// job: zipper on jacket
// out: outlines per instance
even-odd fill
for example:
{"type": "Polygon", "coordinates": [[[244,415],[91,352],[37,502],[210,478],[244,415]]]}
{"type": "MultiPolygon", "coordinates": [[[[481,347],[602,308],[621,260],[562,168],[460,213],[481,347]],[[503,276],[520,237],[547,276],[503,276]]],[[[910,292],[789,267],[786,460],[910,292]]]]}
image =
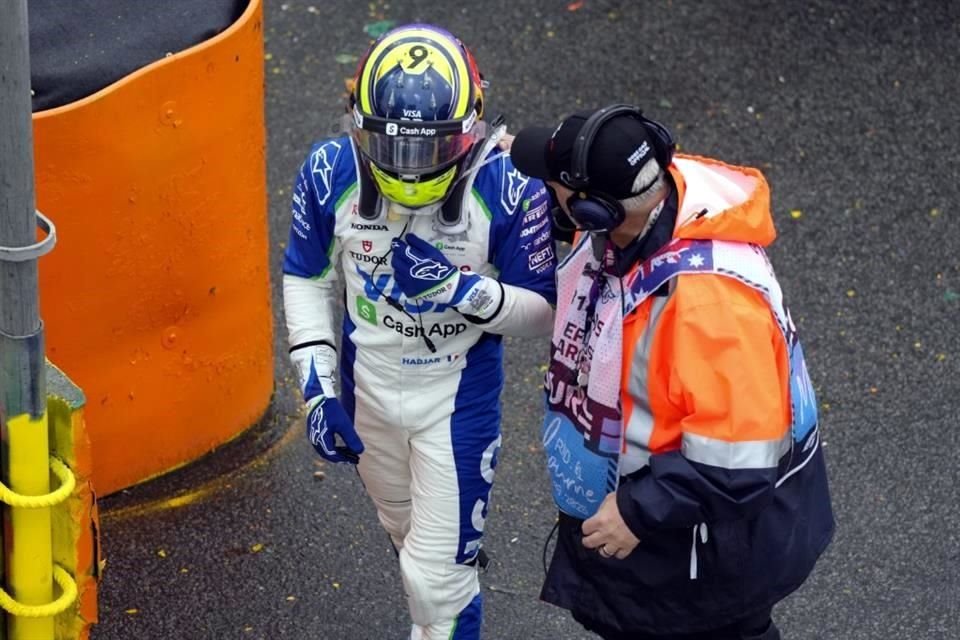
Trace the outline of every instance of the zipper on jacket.
{"type": "Polygon", "coordinates": [[[698,539],[701,544],[706,544],[709,538],[708,527],[706,523],[701,523],[692,527],[692,539],[690,557],[690,565],[689,576],[690,580],[695,580],[699,578],[698,555],[697,551],[698,539]]]}

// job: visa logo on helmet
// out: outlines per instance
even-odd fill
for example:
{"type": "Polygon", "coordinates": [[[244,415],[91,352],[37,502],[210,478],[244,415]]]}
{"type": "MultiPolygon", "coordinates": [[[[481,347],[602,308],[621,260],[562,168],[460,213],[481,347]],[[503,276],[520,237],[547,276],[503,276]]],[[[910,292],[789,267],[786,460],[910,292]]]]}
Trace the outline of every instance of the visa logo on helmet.
{"type": "Polygon", "coordinates": [[[630,166],[634,166],[649,153],[650,149],[648,142],[644,141],[628,158],[627,160],[630,166]]]}

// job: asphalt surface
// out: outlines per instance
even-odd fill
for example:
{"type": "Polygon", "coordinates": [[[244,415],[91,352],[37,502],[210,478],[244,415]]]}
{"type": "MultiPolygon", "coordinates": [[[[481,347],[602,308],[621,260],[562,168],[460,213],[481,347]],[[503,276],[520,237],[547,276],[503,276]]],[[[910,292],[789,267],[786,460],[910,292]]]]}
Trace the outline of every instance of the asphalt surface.
{"type": "MultiPolygon", "coordinates": [[[[313,139],[325,136],[342,110],[344,83],[369,40],[363,27],[380,19],[433,22],[447,27],[468,42],[490,82],[488,113],[503,112],[512,127],[552,122],[577,107],[632,101],[674,128],[683,150],[763,168],[771,184],[779,238],[770,253],[799,326],[819,398],[839,532],[808,583],[774,611],[787,640],[954,640],[960,636],[960,506],[958,498],[960,379],[960,173],[955,148],[960,132],[955,70],[960,68],[960,4],[946,0],[899,2],[636,1],[526,2],[504,0],[468,3],[273,0],[266,5],[268,154],[272,259],[277,274],[288,221],[289,183],[313,139]]],[[[353,469],[320,467],[305,441],[283,348],[286,332],[277,330],[277,399],[263,426],[210,457],[174,474],[102,500],[102,543],[107,560],[95,640],[180,638],[405,639],[408,626],[396,562],[353,469]]],[[[555,517],[538,448],[539,389],[547,342],[508,340],[503,449],[486,543],[494,564],[482,580],[486,598],[485,638],[536,640],[588,637],[563,611],[538,602],[542,546],[555,517]]],[[[281,327],[279,291],[275,290],[277,327],[281,327]]]]}

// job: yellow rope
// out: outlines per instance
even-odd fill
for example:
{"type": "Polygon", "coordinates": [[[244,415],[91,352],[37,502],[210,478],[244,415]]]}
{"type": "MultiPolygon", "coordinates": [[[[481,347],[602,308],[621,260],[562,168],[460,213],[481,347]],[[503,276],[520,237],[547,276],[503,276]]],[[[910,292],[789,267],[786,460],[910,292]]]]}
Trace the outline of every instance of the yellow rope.
{"type": "Polygon", "coordinates": [[[76,484],[75,476],[63,462],[56,458],[51,456],[50,461],[50,467],[54,474],[60,481],[61,485],[51,493],[37,496],[27,496],[16,493],[0,481],[0,501],[13,507],[30,509],[51,507],[63,501],[72,494],[76,484]]]}
{"type": "MultiPolygon", "coordinates": [[[[77,585],[71,575],[59,565],[53,565],[53,578],[61,590],[61,595],[53,602],[42,605],[26,605],[15,600],[4,590],[0,587],[0,608],[15,616],[34,618],[55,616],[70,607],[77,597],[77,585]]],[[[14,508],[48,508],[60,503],[72,494],[76,484],[75,476],[61,460],[50,456],[50,467],[54,474],[60,481],[60,486],[51,493],[38,496],[27,496],[16,493],[0,481],[0,500],[14,508]]]]}
{"type": "Polygon", "coordinates": [[[72,605],[76,598],[78,592],[76,583],[70,574],[58,565],[53,565],[53,578],[61,590],[61,595],[53,602],[41,605],[26,605],[15,600],[4,590],[0,587],[0,607],[14,616],[31,618],[50,617],[60,614],[72,605]]]}

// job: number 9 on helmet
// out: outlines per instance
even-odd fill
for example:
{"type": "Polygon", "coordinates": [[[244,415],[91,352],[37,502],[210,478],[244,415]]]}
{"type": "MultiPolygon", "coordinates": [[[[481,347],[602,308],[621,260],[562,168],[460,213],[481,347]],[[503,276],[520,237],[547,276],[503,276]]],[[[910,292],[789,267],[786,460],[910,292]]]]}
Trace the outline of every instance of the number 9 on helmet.
{"type": "Polygon", "coordinates": [[[418,208],[443,200],[454,180],[461,160],[481,136],[482,97],[483,81],[472,56],[460,40],[443,29],[423,24],[400,26],[387,32],[374,42],[359,64],[351,97],[352,117],[351,135],[363,158],[369,162],[371,175],[379,191],[386,198],[406,207],[418,208]]]}

